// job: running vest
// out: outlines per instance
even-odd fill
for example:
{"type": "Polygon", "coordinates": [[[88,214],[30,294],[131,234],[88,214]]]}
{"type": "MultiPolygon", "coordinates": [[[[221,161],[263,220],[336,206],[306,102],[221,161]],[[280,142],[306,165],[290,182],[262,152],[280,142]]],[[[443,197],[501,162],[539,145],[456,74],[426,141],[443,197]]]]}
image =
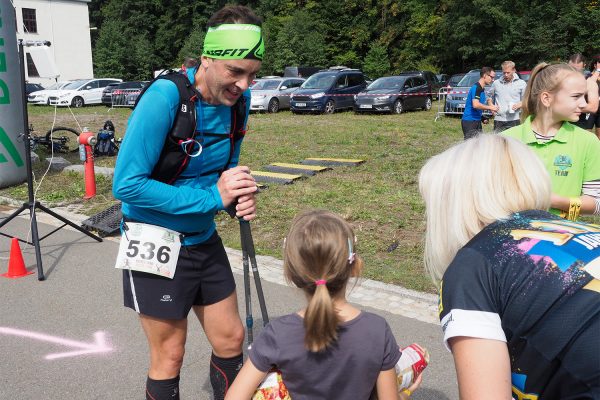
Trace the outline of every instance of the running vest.
{"type": "MultiPolygon", "coordinates": [[[[155,180],[169,184],[173,184],[185,169],[189,163],[191,156],[187,153],[192,153],[195,144],[194,139],[197,133],[196,128],[197,124],[196,103],[200,98],[200,94],[185,75],[171,70],[155,78],[152,82],[144,87],[136,100],[135,108],[146,90],[158,79],[165,79],[174,83],[177,87],[179,95],[179,107],[172,126],[167,136],[160,156],[152,172],[150,177],[155,180]],[[185,146],[181,144],[189,140],[185,146]]],[[[229,133],[230,149],[228,161],[219,172],[219,176],[225,170],[231,161],[234,152],[235,142],[243,138],[246,132],[243,125],[246,114],[246,100],[243,94],[231,108],[231,128],[229,133]]]]}

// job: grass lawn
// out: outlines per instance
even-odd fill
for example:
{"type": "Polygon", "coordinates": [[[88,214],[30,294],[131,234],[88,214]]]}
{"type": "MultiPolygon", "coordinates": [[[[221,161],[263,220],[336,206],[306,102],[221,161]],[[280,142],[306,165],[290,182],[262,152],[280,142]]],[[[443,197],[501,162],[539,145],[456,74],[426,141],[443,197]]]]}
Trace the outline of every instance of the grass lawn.
{"type": "MultiPolygon", "coordinates": [[[[292,218],[302,209],[319,208],[335,211],[352,223],[358,238],[357,250],[365,260],[364,277],[401,285],[412,289],[433,292],[434,288],[423,269],[422,262],[424,219],[424,206],[418,194],[417,179],[420,168],[428,158],[462,139],[459,118],[442,118],[434,123],[437,101],[430,112],[410,112],[399,115],[355,115],[349,111],[330,115],[294,115],[289,112],[274,114],[251,114],[248,132],[244,143],[240,162],[256,170],[273,162],[296,163],[308,157],[357,158],[366,160],[358,167],[338,167],[290,185],[271,185],[259,195],[257,218],[252,225],[257,254],[270,255],[280,258],[282,243],[292,218]]],[[[44,135],[56,118],[56,125],[77,128],[88,127],[96,133],[108,118],[114,122],[117,137],[123,136],[130,109],[110,109],[100,106],[77,109],[58,109],[56,115],[51,107],[29,106],[29,119],[37,135],[44,135]]],[[[51,206],[68,203],[83,203],[85,214],[92,215],[115,203],[111,193],[111,179],[97,175],[97,197],[83,202],[84,187],[82,175],[50,172],[46,175],[37,193],[38,199],[51,206]]],[[[239,226],[225,214],[217,217],[218,229],[227,246],[239,248],[239,226]]],[[[27,188],[24,184],[0,190],[0,195],[22,200],[27,200],[27,188]]],[[[114,166],[115,157],[96,159],[96,166],[114,166]]],[[[37,183],[46,170],[43,163],[37,163],[34,169],[37,183]]],[[[78,153],[64,157],[78,164],[78,153]]],[[[42,159],[48,156],[40,149],[42,159]]]]}

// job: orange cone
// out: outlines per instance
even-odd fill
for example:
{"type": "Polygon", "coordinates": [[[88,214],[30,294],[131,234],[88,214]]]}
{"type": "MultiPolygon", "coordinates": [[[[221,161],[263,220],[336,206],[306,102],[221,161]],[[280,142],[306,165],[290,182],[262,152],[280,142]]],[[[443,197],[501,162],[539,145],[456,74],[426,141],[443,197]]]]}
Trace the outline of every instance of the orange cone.
{"type": "Polygon", "coordinates": [[[8,273],[0,275],[9,278],[17,278],[25,276],[33,273],[33,271],[29,272],[26,269],[22,253],[20,248],[19,243],[17,238],[12,238],[11,243],[11,248],[9,258],[8,269],[8,273]]]}

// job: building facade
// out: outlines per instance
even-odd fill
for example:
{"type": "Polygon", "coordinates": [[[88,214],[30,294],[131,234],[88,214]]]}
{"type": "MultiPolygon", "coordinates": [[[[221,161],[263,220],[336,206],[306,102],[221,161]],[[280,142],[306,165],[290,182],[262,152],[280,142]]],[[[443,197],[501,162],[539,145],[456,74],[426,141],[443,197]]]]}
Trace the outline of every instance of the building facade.
{"type": "MultiPolygon", "coordinates": [[[[92,0],[13,0],[16,10],[17,39],[36,41],[51,41],[49,56],[53,57],[59,74],[58,80],[68,80],[93,78],[93,68],[88,3],[92,0]]],[[[37,83],[47,86],[53,83],[53,79],[40,77],[32,58],[24,47],[27,59],[26,70],[26,78],[28,82],[37,83]]]]}

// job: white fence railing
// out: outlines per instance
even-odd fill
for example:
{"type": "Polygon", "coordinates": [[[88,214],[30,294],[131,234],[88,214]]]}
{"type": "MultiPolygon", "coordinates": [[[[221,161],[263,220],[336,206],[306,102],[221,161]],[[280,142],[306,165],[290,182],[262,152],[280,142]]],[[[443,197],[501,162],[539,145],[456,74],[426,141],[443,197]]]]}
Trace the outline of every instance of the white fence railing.
{"type": "Polygon", "coordinates": [[[111,99],[112,107],[133,107],[135,104],[137,98],[141,91],[141,89],[114,89],[111,95],[111,99]]]}
{"type": "Polygon", "coordinates": [[[435,119],[436,121],[443,115],[462,115],[464,111],[465,105],[464,100],[462,101],[452,99],[452,95],[464,95],[465,98],[468,93],[468,91],[453,88],[449,87],[444,87],[439,90],[438,95],[438,107],[435,119]]]}

